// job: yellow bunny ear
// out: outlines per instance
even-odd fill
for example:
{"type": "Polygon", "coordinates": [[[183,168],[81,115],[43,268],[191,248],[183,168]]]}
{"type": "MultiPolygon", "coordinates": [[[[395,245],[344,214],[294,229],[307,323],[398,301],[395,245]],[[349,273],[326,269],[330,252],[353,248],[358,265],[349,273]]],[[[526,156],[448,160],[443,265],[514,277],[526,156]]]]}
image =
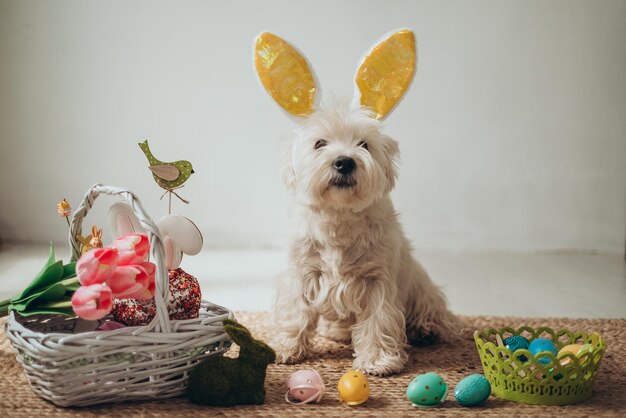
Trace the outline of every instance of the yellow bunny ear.
{"type": "Polygon", "coordinates": [[[364,59],[356,74],[355,81],[360,93],[360,104],[376,112],[376,119],[384,118],[400,100],[411,84],[416,70],[416,57],[415,36],[411,30],[405,29],[393,33],[375,46],[364,59]]]}
{"type": "Polygon", "coordinates": [[[265,32],[257,37],[255,44],[254,58],[256,70],[260,80],[266,90],[281,107],[294,116],[305,117],[314,111],[316,93],[317,89],[314,77],[305,58],[293,47],[272,33],[265,32]]]}

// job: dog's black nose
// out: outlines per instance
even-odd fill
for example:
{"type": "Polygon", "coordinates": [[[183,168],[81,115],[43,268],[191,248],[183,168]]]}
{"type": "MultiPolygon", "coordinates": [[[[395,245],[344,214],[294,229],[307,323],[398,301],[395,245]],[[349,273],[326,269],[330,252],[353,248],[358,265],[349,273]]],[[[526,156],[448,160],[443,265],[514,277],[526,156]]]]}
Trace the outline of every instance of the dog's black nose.
{"type": "Polygon", "coordinates": [[[353,158],[345,156],[339,156],[334,162],[333,167],[340,173],[346,175],[352,173],[356,168],[356,164],[353,158]]]}

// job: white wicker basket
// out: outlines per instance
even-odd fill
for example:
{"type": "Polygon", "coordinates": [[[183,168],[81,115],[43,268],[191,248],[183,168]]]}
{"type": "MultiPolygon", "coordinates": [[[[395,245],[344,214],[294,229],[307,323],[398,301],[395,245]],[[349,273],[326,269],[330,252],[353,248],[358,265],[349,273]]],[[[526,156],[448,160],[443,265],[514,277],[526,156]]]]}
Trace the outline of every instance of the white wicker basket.
{"type": "Polygon", "coordinates": [[[225,308],[203,301],[199,319],[170,321],[166,302],[169,297],[168,273],[164,261],[163,243],[157,228],[135,195],[127,190],[96,184],[88,191],[83,202],[74,214],[70,231],[70,241],[73,261],[79,256],[79,247],[75,238],[87,213],[100,193],[121,196],[130,204],[148,235],[151,246],[151,258],[156,264],[155,318],[146,326],[130,327],[109,331],[73,332],[76,319],[62,316],[42,315],[22,317],[11,312],[4,331],[16,351],[17,360],[21,363],[34,391],[42,397],[60,406],[83,406],[109,402],[175,397],[184,393],[190,369],[200,360],[227,350],[231,343],[221,321],[233,318],[233,314],[225,308]]]}

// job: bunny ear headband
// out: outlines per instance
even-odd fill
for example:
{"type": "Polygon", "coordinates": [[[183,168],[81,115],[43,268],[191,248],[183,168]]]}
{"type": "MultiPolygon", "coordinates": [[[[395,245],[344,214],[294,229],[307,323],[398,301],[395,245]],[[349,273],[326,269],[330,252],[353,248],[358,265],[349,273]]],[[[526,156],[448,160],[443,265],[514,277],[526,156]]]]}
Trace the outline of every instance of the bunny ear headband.
{"type": "MultiPolygon", "coordinates": [[[[375,113],[376,119],[384,119],[402,98],[413,80],[416,68],[416,57],[415,36],[411,30],[401,29],[386,36],[365,55],[355,77],[355,95],[361,105],[370,109],[375,113]]],[[[319,88],[312,71],[305,57],[287,42],[273,34],[265,32],[256,37],[254,53],[255,67],[261,83],[277,104],[292,115],[303,118],[314,112],[319,100],[319,88]]]]}

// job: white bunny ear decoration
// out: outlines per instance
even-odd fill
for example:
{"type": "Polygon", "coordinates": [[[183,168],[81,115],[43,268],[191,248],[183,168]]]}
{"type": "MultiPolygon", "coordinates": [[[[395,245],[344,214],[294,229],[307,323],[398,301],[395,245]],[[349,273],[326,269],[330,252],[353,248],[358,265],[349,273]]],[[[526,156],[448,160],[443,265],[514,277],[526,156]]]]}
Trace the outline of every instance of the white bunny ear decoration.
{"type": "Polygon", "coordinates": [[[318,86],[313,73],[305,57],[291,45],[279,37],[269,32],[264,32],[256,38],[254,49],[254,62],[257,74],[261,83],[277,104],[293,116],[304,118],[313,112],[318,103],[318,86]]]}
{"type": "Polygon", "coordinates": [[[113,240],[123,236],[136,233],[139,234],[145,234],[145,231],[142,227],[139,220],[128,203],[119,201],[113,204],[110,208],[108,214],[108,222],[112,237],[113,240]]]}
{"type": "MultiPolygon", "coordinates": [[[[182,260],[184,254],[191,255],[195,255],[199,253],[203,244],[203,238],[201,233],[195,224],[187,218],[179,215],[173,215],[169,214],[162,217],[157,223],[164,244],[166,267],[170,270],[178,268],[182,260]]],[[[129,204],[125,202],[117,202],[109,208],[108,219],[110,230],[114,239],[130,234],[145,234],[145,230],[141,226],[139,221],[129,204]]]]}
{"type": "Polygon", "coordinates": [[[357,91],[356,95],[359,99],[361,105],[374,111],[377,119],[384,119],[399,102],[410,86],[416,72],[417,58],[414,33],[408,29],[403,29],[391,33],[378,42],[363,59],[355,77],[357,91]]]}
{"type": "Polygon", "coordinates": [[[203,244],[203,238],[201,232],[193,222],[187,218],[179,215],[174,215],[170,214],[162,217],[157,223],[159,229],[164,243],[166,266],[169,271],[178,268],[182,260],[184,254],[191,255],[195,255],[199,253],[203,244]]]}

